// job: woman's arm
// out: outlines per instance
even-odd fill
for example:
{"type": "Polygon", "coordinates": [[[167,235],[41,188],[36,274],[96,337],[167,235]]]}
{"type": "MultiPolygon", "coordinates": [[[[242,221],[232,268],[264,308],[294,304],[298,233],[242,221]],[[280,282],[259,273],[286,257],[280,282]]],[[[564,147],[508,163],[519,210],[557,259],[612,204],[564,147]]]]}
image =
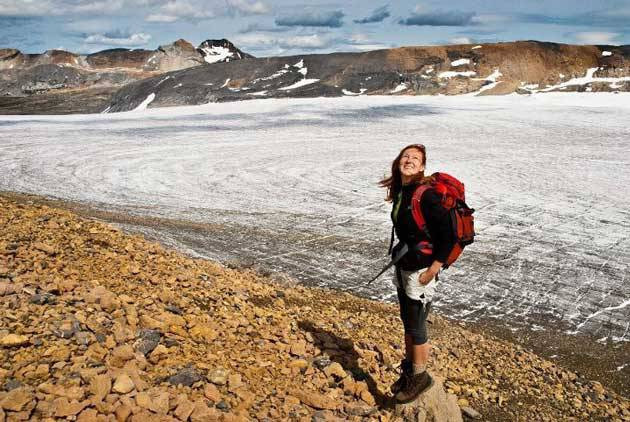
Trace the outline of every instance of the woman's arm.
{"type": "Polygon", "coordinates": [[[426,222],[433,246],[433,263],[420,275],[419,282],[422,284],[427,284],[436,276],[448,257],[454,245],[454,238],[451,218],[449,210],[443,207],[441,203],[441,196],[431,188],[424,193],[421,204],[421,210],[426,222]]]}

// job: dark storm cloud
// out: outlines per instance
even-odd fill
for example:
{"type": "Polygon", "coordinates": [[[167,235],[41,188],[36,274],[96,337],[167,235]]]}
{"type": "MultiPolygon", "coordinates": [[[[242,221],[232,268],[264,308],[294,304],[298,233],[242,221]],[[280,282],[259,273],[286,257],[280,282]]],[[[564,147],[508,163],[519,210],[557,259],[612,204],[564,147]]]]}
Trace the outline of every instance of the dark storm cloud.
{"type": "Polygon", "coordinates": [[[338,9],[337,11],[323,12],[306,12],[301,14],[277,18],[275,22],[277,26],[298,26],[321,27],[340,28],[343,24],[344,13],[338,9]]]}
{"type": "Polygon", "coordinates": [[[450,11],[435,11],[437,12],[417,13],[412,13],[410,17],[399,20],[400,25],[413,26],[465,26],[474,24],[473,17],[477,14],[474,12],[450,11]]]}
{"type": "Polygon", "coordinates": [[[362,19],[353,20],[356,23],[361,24],[381,22],[390,16],[389,7],[387,4],[374,10],[371,15],[362,19]]]}

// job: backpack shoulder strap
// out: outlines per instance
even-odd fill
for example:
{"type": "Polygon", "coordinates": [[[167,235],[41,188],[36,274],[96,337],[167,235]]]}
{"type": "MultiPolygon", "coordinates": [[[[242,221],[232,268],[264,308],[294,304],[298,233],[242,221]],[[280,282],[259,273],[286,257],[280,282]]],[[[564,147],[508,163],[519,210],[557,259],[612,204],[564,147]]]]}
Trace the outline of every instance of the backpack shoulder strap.
{"type": "Polygon", "coordinates": [[[421,200],[422,196],[428,189],[432,188],[432,184],[421,184],[416,189],[413,194],[412,199],[412,214],[413,218],[417,225],[420,230],[424,230],[426,223],[421,210],[421,200]]]}

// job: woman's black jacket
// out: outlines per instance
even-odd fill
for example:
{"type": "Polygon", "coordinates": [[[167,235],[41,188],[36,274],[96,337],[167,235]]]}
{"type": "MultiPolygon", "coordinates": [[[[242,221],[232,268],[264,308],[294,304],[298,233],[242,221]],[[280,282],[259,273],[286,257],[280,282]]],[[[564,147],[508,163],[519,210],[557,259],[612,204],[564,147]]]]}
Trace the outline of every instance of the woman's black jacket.
{"type": "Polygon", "coordinates": [[[397,238],[403,243],[407,243],[410,250],[398,264],[403,270],[414,271],[428,267],[436,260],[445,262],[454,245],[454,239],[452,223],[449,211],[441,205],[441,196],[433,189],[429,189],[423,194],[421,202],[421,212],[426,222],[427,232],[421,232],[412,216],[411,200],[417,184],[402,185],[402,190],[394,199],[393,209],[391,215],[397,238]],[[426,255],[415,251],[413,247],[422,241],[429,241],[433,246],[433,255],[426,255]]]}

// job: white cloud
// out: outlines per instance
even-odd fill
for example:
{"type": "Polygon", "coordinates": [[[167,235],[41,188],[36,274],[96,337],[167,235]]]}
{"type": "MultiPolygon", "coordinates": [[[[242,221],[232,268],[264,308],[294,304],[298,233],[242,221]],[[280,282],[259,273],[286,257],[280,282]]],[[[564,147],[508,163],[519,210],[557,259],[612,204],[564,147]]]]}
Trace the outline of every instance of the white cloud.
{"type": "Polygon", "coordinates": [[[267,5],[261,1],[255,1],[251,2],[246,0],[226,0],[228,7],[234,12],[238,14],[245,15],[249,15],[266,14],[270,12],[271,8],[267,5]]]}
{"type": "Polygon", "coordinates": [[[152,37],[148,34],[144,33],[135,33],[125,37],[116,37],[110,36],[103,34],[96,34],[90,35],[82,41],[86,44],[93,44],[117,46],[139,46],[147,44],[152,37]]]}
{"type": "Polygon", "coordinates": [[[351,35],[350,34],[349,40],[354,43],[365,43],[370,41],[369,36],[363,33],[355,33],[351,35]]]}
{"type": "Polygon", "coordinates": [[[182,18],[189,19],[202,19],[211,18],[216,15],[213,9],[205,2],[182,0],[169,0],[158,8],[157,12],[150,14],[145,17],[145,21],[150,22],[173,22],[182,18]]]}
{"type": "Polygon", "coordinates": [[[330,39],[323,37],[318,34],[314,34],[310,35],[298,35],[286,38],[279,39],[279,45],[284,48],[294,48],[315,49],[319,49],[327,47],[330,45],[331,41],[330,39]]]}
{"type": "Polygon", "coordinates": [[[485,25],[486,24],[490,25],[495,24],[499,24],[509,22],[514,18],[505,15],[487,14],[480,14],[472,17],[471,22],[475,24],[485,25]]]}
{"type": "Polygon", "coordinates": [[[155,22],[168,23],[173,22],[179,19],[179,17],[177,16],[161,14],[151,14],[153,15],[148,15],[145,19],[145,21],[150,22],[155,22]]]}
{"type": "Polygon", "coordinates": [[[310,50],[323,49],[332,45],[333,41],[331,38],[317,34],[304,35],[282,36],[263,33],[248,33],[234,37],[233,42],[240,47],[241,45],[245,49],[268,50],[272,49],[281,50],[301,49],[310,50]]]}
{"type": "Polygon", "coordinates": [[[112,13],[122,10],[127,3],[138,3],[138,1],[130,0],[2,0],[0,3],[0,16],[40,16],[77,14],[112,13]]]}
{"type": "Polygon", "coordinates": [[[620,35],[619,33],[607,32],[578,32],[574,34],[574,38],[579,42],[583,44],[610,44],[615,45],[619,44],[613,40],[620,35]]]}
{"type": "Polygon", "coordinates": [[[456,37],[449,40],[450,45],[451,44],[472,44],[472,40],[470,38],[466,37],[456,37]]]}

